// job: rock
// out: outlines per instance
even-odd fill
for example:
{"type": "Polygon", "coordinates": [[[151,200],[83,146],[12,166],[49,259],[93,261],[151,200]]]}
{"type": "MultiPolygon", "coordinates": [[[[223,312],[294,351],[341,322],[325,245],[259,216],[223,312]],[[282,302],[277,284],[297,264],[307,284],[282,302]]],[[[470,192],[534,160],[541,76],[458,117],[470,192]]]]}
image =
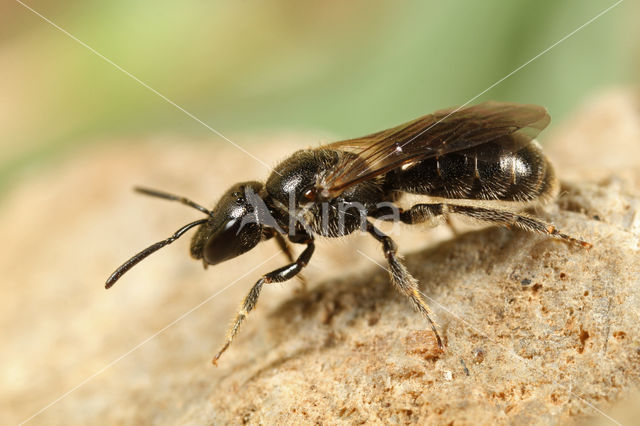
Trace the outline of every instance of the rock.
{"type": "MultiPolygon", "coordinates": [[[[438,320],[447,349],[441,352],[425,322],[391,286],[386,271],[369,259],[385,264],[380,247],[364,235],[320,244],[306,273],[311,288],[305,294],[295,281],[265,288],[258,306],[216,368],[209,364],[241,300],[260,274],[285,264],[275,245],[265,243],[248,254],[205,271],[188,258],[188,237],[140,263],[108,292],[102,284],[112,269],[138,250],[167,236],[199,214],[194,210],[158,200],[135,197],[128,191],[133,184],[144,184],[187,195],[207,205],[236,180],[263,179],[267,173],[233,147],[155,139],[131,147],[121,144],[88,149],[61,164],[28,176],[5,197],[0,223],[5,249],[0,264],[3,276],[1,310],[2,424],[30,419],[32,423],[255,423],[562,423],[589,418],[606,421],[603,413],[640,385],[640,333],[638,329],[640,292],[640,124],[636,96],[617,91],[598,98],[550,135],[546,148],[564,182],[561,198],[536,213],[571,234],[595,244],[589,251],[540,236],[497,228],[474,228],[454,238],[445,226],[430,230],[405,228],[399,243],[409,269],[418,278],[438,320]]],[[[271,164],[312,140],[285,135],[248,150],[271,164]]]]}

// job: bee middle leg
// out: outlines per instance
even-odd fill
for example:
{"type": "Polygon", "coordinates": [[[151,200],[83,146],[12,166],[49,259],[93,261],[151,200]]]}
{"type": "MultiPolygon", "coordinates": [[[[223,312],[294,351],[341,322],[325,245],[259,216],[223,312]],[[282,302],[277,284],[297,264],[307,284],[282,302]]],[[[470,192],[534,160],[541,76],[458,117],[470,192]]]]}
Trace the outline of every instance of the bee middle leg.
{"type": "Polygon", "coordinates": [[[389,265],[389,271],[392,282],[398,291],[410,299],[415,308],[428,320],[435,335],[439,347],[443,348],[442,341],[436,327],[435,323],[431,318],[431,310],[423,298],[419,291],[417,280],[410,274],[404,265],[399,259],[397,253],[397,245],[391,238],[380,231],[371,222],[366,221],[366,230],[377,240],[382,243],[384,253],[389,265]]]}
{"type": "Polygon", "coordinates": [[[213,364],[216,365],[218,360],[227,349],[238,332],[241,325],[249,313],[255,308],[261,291],[264,284],[277,283],[286,281],[297,275],[308,263],[313,253],[315,246],[313,240],[306,242],[307,246],[305,249],[295,261],[285,266],[266,274],[255,283],[248,294],[245,298],[235,319],[228,331],[225,343],[212,360],[213,364]]]}

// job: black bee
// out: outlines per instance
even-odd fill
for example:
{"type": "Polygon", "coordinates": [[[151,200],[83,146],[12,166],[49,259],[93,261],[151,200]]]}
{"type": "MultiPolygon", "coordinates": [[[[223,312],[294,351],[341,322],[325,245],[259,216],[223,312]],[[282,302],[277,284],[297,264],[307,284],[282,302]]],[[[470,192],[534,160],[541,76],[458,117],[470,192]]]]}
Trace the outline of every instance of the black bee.
{"type": "Polygon", "coordinates": [[[534,138],[549,124],[550,116],[541,106],[488,102],[476,106],[438,111],[393,128],[362,137],[298,151],[276,166],[265,183],[251,181],[233,185],[211,211],[188,199],[158,191],[136,188],[144,194],[181,202],[203,212],[207,217],[184,226],[169,238],[151,246],[129,259],[108,278],[105,288],[110,288],[126,271],[155,251],[173,242],[191,228],[198,227],[190,246],[191,257],[203,260],[204,266],[217,264],[245,253],[262,241],[274,238],[292,262],[261,277],[251,289],[227,335],[226,341],[213,360],[214,365],[236,335],[244,319],[255,306],[263,285],[289,280],[298,274],[309,262],[314,253],[314,237],[341,237],[361,229],[380,241],[388,263],[391,280],[395,286],[429,322],[440,347],[442,342],[428,307],[418,289],[418,284],[398,258],[396,243],[370,222],[369,218],[412,224],[434,222],[451,214],[458,214],[482,221],[544,234],[588,248],[590,244],[562,233],[551,225],[521,210],[557,196],[558,183],[552,167],[534,138]],[[428,196],[428,201],[403,209],[396,204],[407,193],[428,196]],[[307,245],[295,261],[288,242],[307,245]]]}

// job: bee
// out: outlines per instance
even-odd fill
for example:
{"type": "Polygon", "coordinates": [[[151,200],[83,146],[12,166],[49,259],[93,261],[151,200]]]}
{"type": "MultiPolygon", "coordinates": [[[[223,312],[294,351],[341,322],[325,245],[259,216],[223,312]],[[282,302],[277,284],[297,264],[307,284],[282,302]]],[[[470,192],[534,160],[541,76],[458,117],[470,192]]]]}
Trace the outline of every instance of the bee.
{"type": "Polygon", "coordinates": [[[224,343],[213,359],[214,365],[233,341],[246,317],[255,307],[264,284],[283,282],[297,276],[310,261],[314,252],[316,237],[342,237],[360,230],[369,234],[381,244],[388,266],[391,282],[427,320],[441,349],[443,344],[429,307],[419,291],[418,283],[400,260],[394,240],[375,226],[370,219],[409,224],[436,223],[452,214],[466,216],[482,222],[544,234],[588,249],[592,244],[567,235],[554,226],[522,210],[554,198],[558,192],[558,182],[552,166],[534,138],[550,123],[550,114],[541,106],[494,102],[488,102],[469,107],[441,110],[398,126],[362,137],[297,151],[274,168],[265,183],[253,181],[234,184],[221,198],[212,210],[181,196],[144,188],[135,188],[140,193],[182,203],[203,212],[206,217],[185,225],[168,238],[152,245],[135,255],[118,268],[105,282],[108,289],[126,272],[149,255],[175,241],[192,228],[198,228],[190,244],[190,255],[205,265],[215,265],[243,254],[263,241],[274,238],[291,263],[262,276],[249,291],[228,332],[224,343]],[[398,204],[407,193],[425,196],[428,200],[403,209],[398,204]],[[290,244],[305,245],[304,249],[295,259],[290,244]]]}

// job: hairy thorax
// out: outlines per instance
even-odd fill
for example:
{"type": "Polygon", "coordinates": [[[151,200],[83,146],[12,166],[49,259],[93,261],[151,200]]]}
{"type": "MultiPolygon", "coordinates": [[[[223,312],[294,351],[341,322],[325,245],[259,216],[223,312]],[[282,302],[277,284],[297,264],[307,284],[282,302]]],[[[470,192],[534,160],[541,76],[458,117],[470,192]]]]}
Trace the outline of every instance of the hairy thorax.
{"type": "Polygon", "coordinates": [[[344,163],[345,156],[354,155],[343,151],[324,149],[309,149],[298,151],[275,167],[265,186],[270,205],[278,222],[287,221],[280,225],[290,228],[292,223],[301,222],[314,234],[329,237],[337,237],[349,234],[360,228],[368,213],[378,202],[383,201],[384,193],[380,180],[376,179],[352,186],[334,198],[324,201],[308,199],[309,193],[320,186],[327,176],[334,171],[336,166],[344,163]]]}

